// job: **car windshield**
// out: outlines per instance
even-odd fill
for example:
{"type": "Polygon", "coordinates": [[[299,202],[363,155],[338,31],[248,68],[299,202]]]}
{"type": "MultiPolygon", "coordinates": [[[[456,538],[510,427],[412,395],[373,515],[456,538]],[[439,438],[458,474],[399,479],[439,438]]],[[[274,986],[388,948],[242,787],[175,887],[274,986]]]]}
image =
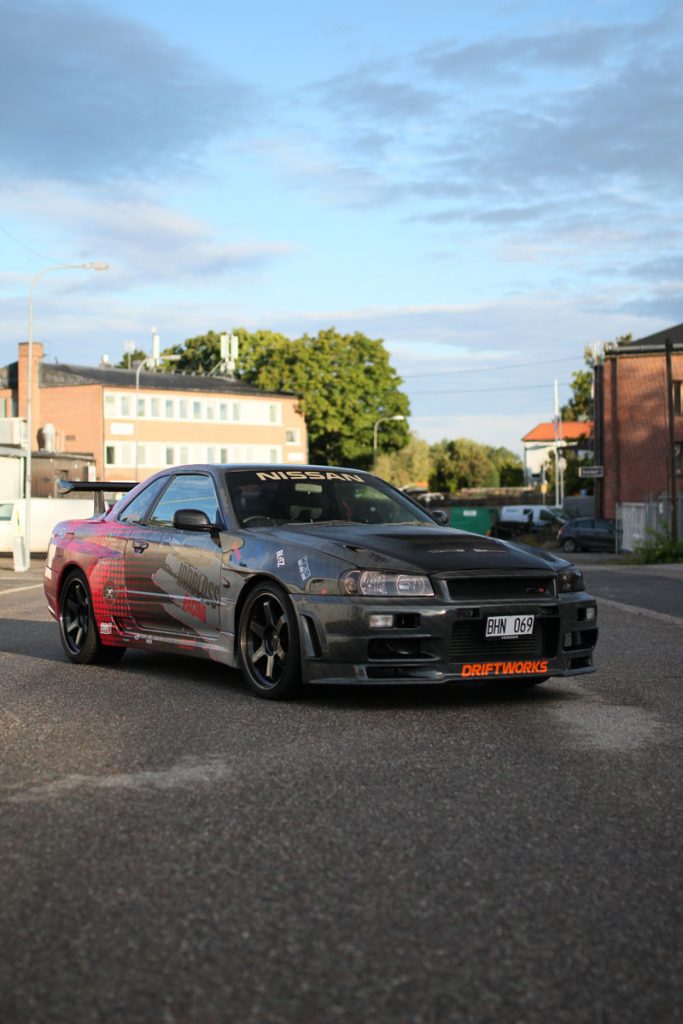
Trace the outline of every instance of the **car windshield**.
{"type": "Polygon", "coordinates": [[[282,469],[226,472],[226,481],[232,504],[241,526],[249,528],[267,527],[289,523],[322,524],[342,524],[347,523],[376,524],[421,523],[434,526],[431,516],[377,478],[342,470],[306,470],[282,469]]]}

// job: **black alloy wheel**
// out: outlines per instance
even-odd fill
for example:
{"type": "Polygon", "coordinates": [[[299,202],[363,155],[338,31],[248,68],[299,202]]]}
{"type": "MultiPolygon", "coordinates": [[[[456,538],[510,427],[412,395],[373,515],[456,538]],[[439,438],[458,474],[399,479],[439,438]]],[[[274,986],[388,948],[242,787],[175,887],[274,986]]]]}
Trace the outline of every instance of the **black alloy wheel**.
{"type": "Polygon", "coordinates": [[[125,647],[104,647],[99,638],[93,612],[92,601],[87,582],[82,572],[76,570],[69,574],[61,589],[59,622],[60,636],[65,653],[70,660],[78,664],[103,663],[111,663],[119,660],[125,652],[125,647]]]}
{"type": "Polygon", "coordinates": [[[565,539],[563,543],[563,547],[564,551],[569,552],[574,552],[578,549],[576,541],[570,537],[565,539]]]}
{"type": "Polygon", "coordinates": [[[239,653],[242,672],[250,689],[260,697],[276,700],[294,696],[301,687],[301,674],[299,633],[294,611],[285,593],[274,584],[260,583],[248,596],[240,617],[239,636],[239,653]]]}

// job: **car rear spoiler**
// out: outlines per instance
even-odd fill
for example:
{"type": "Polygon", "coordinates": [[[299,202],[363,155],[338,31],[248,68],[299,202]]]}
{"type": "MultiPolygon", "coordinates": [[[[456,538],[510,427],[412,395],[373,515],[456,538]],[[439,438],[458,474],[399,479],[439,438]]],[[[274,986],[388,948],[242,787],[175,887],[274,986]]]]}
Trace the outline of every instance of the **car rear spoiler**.
{"type": "Polygon", "coordinates": [[[138,485],[138,481],[76,481],[61,479],[56,482],[59,495],[66,495],[72,493],[92,493],[94,497],[94,514],[101,514],[106,511],[104,499],[104,493],[115,493],[128,492],[138,485]]]}

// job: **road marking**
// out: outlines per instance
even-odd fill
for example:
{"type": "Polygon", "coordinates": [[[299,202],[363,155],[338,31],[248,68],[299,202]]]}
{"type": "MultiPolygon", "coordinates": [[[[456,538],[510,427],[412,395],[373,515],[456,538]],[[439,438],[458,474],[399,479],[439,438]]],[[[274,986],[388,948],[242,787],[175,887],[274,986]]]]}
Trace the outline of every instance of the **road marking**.
{"type": "Polygon", "coordinates": [[[626,604],[598,596],[597,601],[618,610],[634,614],[643,615],[662,621],[681,626],[683,626],[683,618],[665,613],[626,604]]]}
{"type": "Polygon", "coordinates": [[[36,589],[43,586],[42,582],[37,584],[10,588],[6,589],[0,588],[0,595],[8,594],[31,589],[36,589]]]}

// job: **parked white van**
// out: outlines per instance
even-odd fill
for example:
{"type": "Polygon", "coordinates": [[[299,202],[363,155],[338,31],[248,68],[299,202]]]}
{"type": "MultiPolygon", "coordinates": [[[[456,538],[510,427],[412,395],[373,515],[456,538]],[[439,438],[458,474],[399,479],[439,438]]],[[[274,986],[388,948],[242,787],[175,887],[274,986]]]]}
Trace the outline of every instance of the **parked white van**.
{"type": "Polygon", "coordinates": [[[546,527],[559,527],[568,520],[568,516],[559,508],[555,506],[531,505],[506,505],[501,508],[499,521],[503,524],[528,525],[533,531],[546,527]]]}
{"type": "MultiPolygon", "coordinates": [[[[94,498],[31,498],[31,516],[30,543],[32,552],[45,552],[48,548],[51,534],[55,525],[63,520],[74,519],[87,519],[94,515],[94,498]]],[[[0,499],[0,554],[12,554],[14,538],[24,537],[25,502],[23,498],[0,499]]]]}

